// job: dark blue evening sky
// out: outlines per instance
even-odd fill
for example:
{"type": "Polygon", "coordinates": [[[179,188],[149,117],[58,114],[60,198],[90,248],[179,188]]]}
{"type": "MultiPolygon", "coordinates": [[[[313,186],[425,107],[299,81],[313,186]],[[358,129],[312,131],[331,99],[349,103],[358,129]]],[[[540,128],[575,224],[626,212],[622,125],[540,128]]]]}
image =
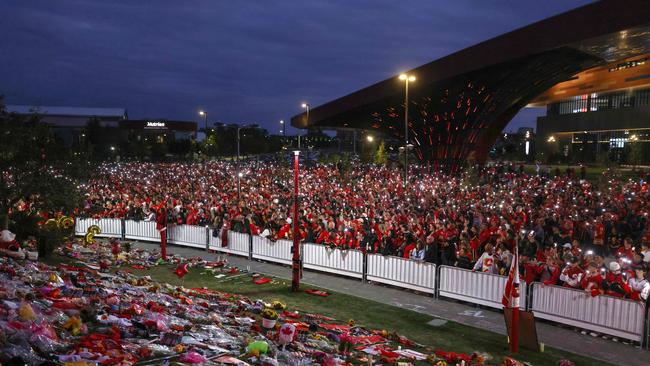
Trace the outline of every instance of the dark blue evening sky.
{"type": "MultiPolygon", "coordinates": [[[[584,0],[320,0],[275,1],[271,0],[154,1],[142,0],[1,0],[0,5],[0,94],[5,94],[7,104],[49,105],[127,108],[130,118],[161,118],[199,121],[197,110],[207,109],[211,120],[233,123],[258,123],[277,134],[278,122],[300,112],[300,103],[306,100],[315,106],[500,34],[588,3],[584,0]]],[[[507,129],[534,125],[535,116],[544,112],[533,110],[520,113],[507,129]]]]}

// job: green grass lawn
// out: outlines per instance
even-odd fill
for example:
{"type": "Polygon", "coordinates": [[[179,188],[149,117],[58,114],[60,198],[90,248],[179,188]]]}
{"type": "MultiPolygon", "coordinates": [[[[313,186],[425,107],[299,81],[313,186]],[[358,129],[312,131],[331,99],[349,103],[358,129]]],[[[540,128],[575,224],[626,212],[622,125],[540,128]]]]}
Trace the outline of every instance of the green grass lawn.
{"type": "MultiPolygon", "coordinates": [[[[144,270],[132,270],[134,274],[148,275],[157,281],[188,287],[202,287],[246,296],[252,299],[262,299],[268,302],[275,300],[279,300],[287,304],[288,310],[313,313],[320,313],[345,322],[353,318],[357,324],[372,329],[383,329],[399,333],[418,343],[446,351],[461,352],[470,354],[476,351],[490,354],[498,365],[504,355],[510,355],[507,349],[506,336],[452,322],[436,327],[427,324],[433,317],[412,311],[341,293],[334,293],[325,298],[304,293],[291,293],[290,288],[290,281],[274,278],[272,283],[261,285],[252,284],[251,275],[235,276],[218,279],[199,268],[193,269],[180,281],[173,272],[174,266],[159,266],[144,270]]],[[[579,365],[607,365],[609,364],[584,357],[553,349],[546,348],[544,354],[525,350],[515,358],[537,365],[557,365],[558,359],[567,358],[579,365]]],[[[314,288],[303,285],[301,289],[314,288]]]]}

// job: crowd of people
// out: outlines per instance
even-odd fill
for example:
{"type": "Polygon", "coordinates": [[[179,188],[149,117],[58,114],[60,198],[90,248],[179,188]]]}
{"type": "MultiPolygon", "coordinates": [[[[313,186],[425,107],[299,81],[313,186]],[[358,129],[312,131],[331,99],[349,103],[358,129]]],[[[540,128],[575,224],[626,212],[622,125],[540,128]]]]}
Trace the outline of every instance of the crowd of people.
{"type": "MultiPolygon", "coordinates": [[[[647,301],[650,288],[646,275],[650,264],[650,234],[647,223],[650,210],[648,184],[645,179],[622,179],[604,174],[598,182],[589,181],[573,170],[564,171],[544,169],[528,174],[522,167],[500,164],[474,170],[471,176],[450,176],[421,167],[414,167],[405,186],[401,168],[354,163],[351,168],[333,164],[315,164],[300,168],[299,231],[301,240],[347,250],[353,249],[504,275],[508,272],[514,251],[517,245],[522,275],[526,282],[538,281],[548,285],[560,285],[583,290],[593,296],[604,294],[647,301]]],[[[214,229],[214,236],[229,230],[263,236],[271,240],[292,239],[293,169],[287,164],[247,162],[237,166],[228,162],[200,163],[114,163],[101,165],[91,181],[82,187],[87,195],[78,215],[161,221],[162,215],[168,224],[208,225],[214,229]]]]}

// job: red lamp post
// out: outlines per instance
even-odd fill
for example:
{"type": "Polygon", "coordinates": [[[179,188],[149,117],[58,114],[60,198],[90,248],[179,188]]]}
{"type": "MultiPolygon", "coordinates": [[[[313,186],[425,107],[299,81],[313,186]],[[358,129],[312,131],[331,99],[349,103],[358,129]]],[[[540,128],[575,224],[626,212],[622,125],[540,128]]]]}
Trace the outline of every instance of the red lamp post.
{"type": "Polygon", "coordinates": [[[167,259],[166,253],[167,235],[167,212],[162,206],[158,211],[156,219],[156,229],[159,231],[161,239],[161,257],[165,262],[167,259]]]}
{"type": "Polygon", "coordinates": [[[299,191],[298,187],[299,181],[299,151],[294,151],[294,190],[293,235],[293,247],[292,270],[292,291],[295,292],[299,291],[300,281],[300,274],[301,264],[299,247],[300,249],[300,236],[298,218],[298,199],[299,191]]]}

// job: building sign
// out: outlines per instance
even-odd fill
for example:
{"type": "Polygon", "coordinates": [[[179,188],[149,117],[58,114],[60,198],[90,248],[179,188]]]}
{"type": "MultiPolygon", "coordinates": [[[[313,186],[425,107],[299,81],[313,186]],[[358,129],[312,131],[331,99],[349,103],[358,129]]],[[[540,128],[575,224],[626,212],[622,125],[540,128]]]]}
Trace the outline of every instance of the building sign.
{"type": "Polygon", "coordinates": [[[173,121],[162,119],[155,119],[151,120],[124,120],[119,122],[119,127],[132,130],[147,130],[153,133],[166,133],[172,131],[184,131],[192,133],[195,133],[197,128],[197,123],[188,121],[173,121]]]}
{"type": "Polygon", "coordinates": [[[166,123],[165,122],[155,121],[146,121],[146,123],[145,128],[150,129],[167,129],[166,123]]]}

